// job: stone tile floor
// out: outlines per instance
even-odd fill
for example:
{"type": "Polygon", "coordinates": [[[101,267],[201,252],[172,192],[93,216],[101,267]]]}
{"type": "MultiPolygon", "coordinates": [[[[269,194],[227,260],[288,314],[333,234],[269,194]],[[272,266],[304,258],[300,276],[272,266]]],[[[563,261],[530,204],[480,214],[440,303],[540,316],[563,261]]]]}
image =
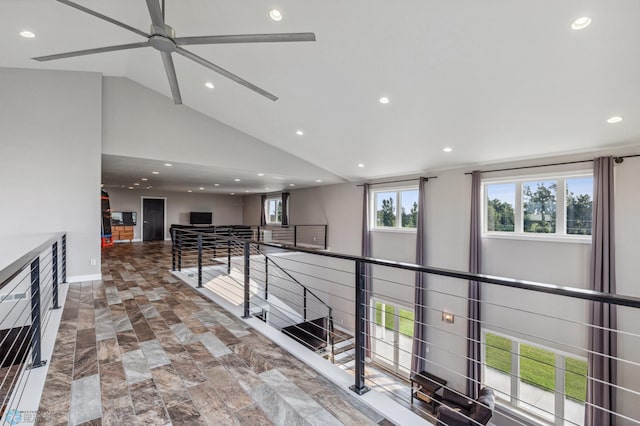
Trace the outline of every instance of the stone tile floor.
{"type": "Polygon", "coordinates": [[[357,425],[390,423],[347,392],[339,388],[225,311],[173,277],[169,271],[171,262],[170,245],[163,241],[116,245],[103,251],[102,281],[69,284],[69,289],[36,423],[42,425],[111,425],[158,424],[227,425],[298,424],[323,425],[340,424],[357,425]]]}

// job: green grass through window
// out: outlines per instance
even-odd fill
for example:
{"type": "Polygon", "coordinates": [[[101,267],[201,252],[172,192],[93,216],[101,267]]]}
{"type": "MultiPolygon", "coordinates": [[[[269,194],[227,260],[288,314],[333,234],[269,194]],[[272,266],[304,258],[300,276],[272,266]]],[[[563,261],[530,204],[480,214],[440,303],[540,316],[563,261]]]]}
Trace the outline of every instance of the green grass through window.
{"type": "MultiPolygon", "coordinates": [[[[394,330],[395,326],[395,306],[378,302],[376,302],[375,321],[376,324],[382,326],[383,324],[383,314],[384,316],[384,325],[386,329],[394,330]]],[[[414,312],[409,310],[399,309],[399,332],[409,337],[413,337],[414,321],[414,312]]]]}
{"type": "MultiPolygon", "coordinates": [[[[522,381],[542,389],[553,392],[555,388],[555,354],[550,351],[526,344],[520,344],[520,370],[519,375],[522,381]]],[[[511,367],[511,351],[512,341],[507,338],[488,333],[486,333],[486,364],[490,367],[508,374],[512,374],[511,367]]],[[[581,402],[585,402],[586,394],[586,382],[587,366],[586,362],[572,358],[565,357],[565,393],[568,398],[581,402]]]]}

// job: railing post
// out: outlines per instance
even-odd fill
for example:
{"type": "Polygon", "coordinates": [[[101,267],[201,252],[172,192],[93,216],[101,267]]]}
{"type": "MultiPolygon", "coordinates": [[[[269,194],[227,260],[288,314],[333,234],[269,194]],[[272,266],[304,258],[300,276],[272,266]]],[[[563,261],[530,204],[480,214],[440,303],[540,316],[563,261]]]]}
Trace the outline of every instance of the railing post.
{"type": "Polygon", "coordinates": [[[265,302],[268,298],[268,288],[269,280],[268,282],[269,276],[268,268],[269,264],[269,259],[266,255],[265,258],[265,302]]]}
{"type": "Polygon", "coordinates": [[[227,243],[227,274],[231,274],[231,232],[230,228],[227,232],[227,238],[228,236],[227,243]]]}
{"type": "Polygon", "coordinates": [[[176,238],[176,229],[174,228],[170,230],[171,234],[172,246],[172,271],[176,271],[176,243],[177,245],[176,238]]]}
{"type": "Polygon", "coordinates": [[[297,225],[295,225],[293,226],[294,230],[294,247],[297,247],[297,225]]]}
{"type": "Polygon", "coordinates": [[[356,315],[355,328],[355,384],[349,387],[351,390],[360,395],[364,394],[370,390],[365,384],[364,372],[365,361],[366,317],[366,304],[365,273],[364,262],[360,260],[356,260],[355,269],[355,311],[356,315]]]}
{"type": "Polygon", "coordinates": [[[177,246],[178,254],[178,271],[181,271],[182,263],[182,232],[178,232],[177,234],[177,238],[178,248],[177,246]]]}
{"type": "Polygon", "coordinates": [[[307,288],[305,287],[303,287],[303,314],[304,320],[306,323],[307,319],[307,288]]]}
{"type": "Polygon", "coordinates": [[[330,355],[330,359],[331,363],[335,364],[335,358],[334,335],[334,327],[332,313],[332,308],[328,307],[329,311],[328,326],[328,345],[330,346],[331,350],[330,355]]]}
{"type": "Polygon", "coordinates": [[[327,247],[327,235],[328,225],[325,224],[324,227],[324,248],[326,251],[327,247]]]}
{"type": "Polygon", "coordinates": [[[59,302],[58,290],[59,285],[58,270],[58,245],[57,241],[52,244],[52,305],[52,309],[60,309],[59,302]]]}
{"type": "Polygon", "coordinates": [[[40,294],[40,273],[39,258],[36,258],[31,264],[31,339],[32,363],[28,368],[37,368],[46,364],[46,361],[42,361],[41,356],[41,317],[40,294]]]}
{"type": "Polygon", "coordinates": [[[244,242],[244,314],[242,318],[246,319],[250,318],[250,255],[250,242],[244,242]]]}
{"type": "Polygon", "coordinates": [[[66,235],[65,233],[62,237],[62,282],[65,283],[67,282],[67,278],[66,271],[67,273],[66,267],[67,261],[66,263],[67,258],[66,253],[67,253],[66,246],[66,235]]]}
{"type": "Polygon", "coordinates": [[[202,246],[203,248],[202,239],[202,235],[200,232],[197,236],[197,242],[198,254],[197,258],[198,262],[198,288],[202,287],[202,246]]]}

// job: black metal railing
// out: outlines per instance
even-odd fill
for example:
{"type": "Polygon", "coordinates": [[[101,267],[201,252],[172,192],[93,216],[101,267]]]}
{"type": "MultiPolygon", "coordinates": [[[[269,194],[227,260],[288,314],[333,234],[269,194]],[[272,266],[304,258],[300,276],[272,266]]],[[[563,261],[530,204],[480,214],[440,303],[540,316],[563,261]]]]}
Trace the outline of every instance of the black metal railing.
{"type": "Polygon", "coordinates": [[[24,390],[18,395],[15,391],[24,386],[30,375],[30,370],[44,365],[48,362],[42,356],[42,344],[43,336],[51,328],[49,310],[59,309],[59,283],[66,283],[66,234],[61,233],[43,238],[44,242],[35,243],[35,247],[24,254],[0,271],[0,404],[1,411],[18,407],[24,390]]]}
{"type": "Polygon", "coordinates": [[[290,246],[327,250],[327,237],[328,225],[264,225],[255,227],[255,235],[253,239],[264,242],[290,246]]]}
{"type": "Polygon", "coordinates": [[[355,358],[352,365],[354,378],[353,391],[361,395],[371,388],[385,389],[389,386],[379,381],[370,368],[389,371],[407,381],[422,375],[443,376],[433,393],[420,398],[421,391],[412,387],[405,394],[389,389],[393,396],[415,405],[415,410],[426,417],[434,416],[437,408],[450,403],[437,388],[444,388],[447,398],[465,399],[465,383],[494,388],[500,402],[496,413],[512,424],[526,424],[526,416],[548,424],[582,424],[580,414],[587,406],[610,414],[625,424],[640,424],[638,405],[633,403],[640,394],[640,383],[632,378],[640,376],[640,353],[632,348],[640,347],[640,333],[634,328],[639,316],[640,298],[570,287],[357,256],[341,254],[252,240],[239,240],[226,236],[219,238],[232,246],[241,244],[242,257],[233,258],[245,276],[238,284],[245,317],[251,317],[251,281],[264,281],[265,269],[256,268],[253,256],[261,251],[297,254],[287,257],[288,266],[282,268],[290,274],[315,283],[310,288],[331,295],[332,316],[342,316],[355,337],[355,358]],[[593,324],[585,319],[591,306],[618,307],[619,315],[627,320],[614,328],[593,324]],[[613,410],[586,399],[586,383],[603,385],[618,391],[619,407],[613,410]],[[600,331],[614,334],[624,341],[624,352],[603,353],[587,345],[588,335],[600,331]],[[609,381],[593,374],[586,361],[588,357],[617,362],[624,374],[609,381]],[[423,273],[431,284],[423,290],[429,295],[426,304],[414,302],[414,273],[423,273]],[[471,337],[450,325],[455,323],[482,327],[482,337],[471,337]],[[483,298],[470,300],[466,295],[469,281],[481,285],[483,298]],[[546,403],[534,401],[520,389],[532,386],[536,392],[547,392],[546,403]],[[466,312],[468,303],[479,303],[483,317],[469,317],[466,312]],[[482,374],[468,378],[466,368],[468,362],[481,366],[482,374]],[[477,345],[483,354],[473,356],[464,350],[469,345],[477,345]],[[426,336],[416,337],[413,331],[423,326],[428,330],[426,336]],[[415,344],[424,344],[423,353],[411,354],[415,344]],[[422,365],[419,372],[411,367],[412,357],[422,365]],[[510,382],[509,389],[501,388],[500,380],[510,382]],[[423,320],[413,316],[417,310],[424,312],[423,320]],[[567,404],[579,404],[569,410],[567,404]],[[564,364],[569,357],[572,365],[564,364]],[[404,348],[398,340],[407,342],[404,348]]]}

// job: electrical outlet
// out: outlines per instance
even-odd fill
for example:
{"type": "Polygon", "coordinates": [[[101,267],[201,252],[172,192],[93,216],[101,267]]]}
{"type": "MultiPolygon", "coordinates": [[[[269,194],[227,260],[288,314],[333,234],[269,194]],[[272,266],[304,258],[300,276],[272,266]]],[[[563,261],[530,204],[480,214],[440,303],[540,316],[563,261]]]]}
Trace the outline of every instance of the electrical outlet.
{"type": "Polygon", "coordinates": [[[91,258],[90,261],[90,265],[92,266],[96,266],[97,262],[98,261],[94,258],[91,258]]]}

